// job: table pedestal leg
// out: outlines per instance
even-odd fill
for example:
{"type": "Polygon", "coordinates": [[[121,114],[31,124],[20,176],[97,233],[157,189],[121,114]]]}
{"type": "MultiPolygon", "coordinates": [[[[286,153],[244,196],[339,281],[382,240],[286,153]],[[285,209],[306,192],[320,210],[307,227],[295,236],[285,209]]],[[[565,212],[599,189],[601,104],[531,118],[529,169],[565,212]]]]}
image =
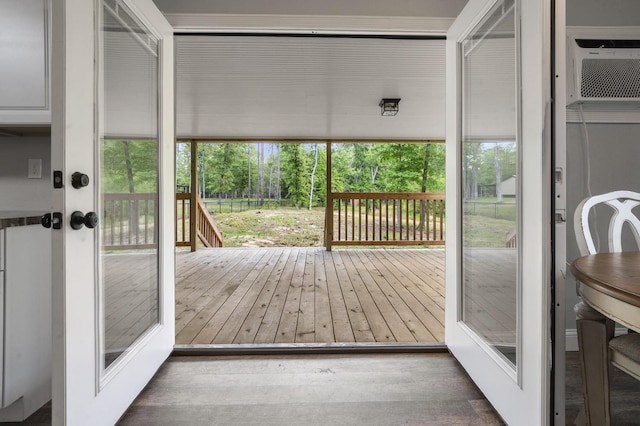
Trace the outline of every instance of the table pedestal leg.
{"type": "MultiPolygon", "coordinates": [[[[577,316],[577,331],[583,383],[583,391],[585,403],[586,424],[593,426],[610,426],[609,377],[608,343],[614,334],[614,322],[599,313],[583,302],[579,302],[574,308],[577,316]]],[[[585,417],[579,415],[576,421],[581,423],[585,417]]]]}

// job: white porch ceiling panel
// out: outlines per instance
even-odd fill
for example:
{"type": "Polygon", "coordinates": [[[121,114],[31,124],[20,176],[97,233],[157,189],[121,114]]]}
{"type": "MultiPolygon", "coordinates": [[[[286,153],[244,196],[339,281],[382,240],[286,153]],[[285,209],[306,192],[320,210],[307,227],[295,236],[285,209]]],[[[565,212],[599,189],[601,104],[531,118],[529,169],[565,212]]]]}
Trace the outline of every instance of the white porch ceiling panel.
{"type": "Polygon", "coordinates": [[[392,139],[444,139],[445,81],[445,41],[430,39],[218,35],[177,35],[176,40],[176,131],[178,137],[191,138],[341,138],[392,139]],[[401,98],[399,115],[393,117],[382,117],[378,105],[381,98],[401,98]]]}

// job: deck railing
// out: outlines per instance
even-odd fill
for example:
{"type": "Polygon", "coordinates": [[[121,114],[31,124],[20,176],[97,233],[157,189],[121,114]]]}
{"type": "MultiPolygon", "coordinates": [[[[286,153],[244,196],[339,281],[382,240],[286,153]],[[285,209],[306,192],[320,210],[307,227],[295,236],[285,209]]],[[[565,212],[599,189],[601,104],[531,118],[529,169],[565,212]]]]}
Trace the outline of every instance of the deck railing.
{"type": "Polygon", "coordinates": [[[103,199],[103,210],[101,219],[102,243],[105,250],[140,249],[154,248],[157,244],[157,230],[155,226],[157,214],[157,194],[153,193],[106,193],[103,199]]]}
{"type": "Polygon", "coordinates": [[[445,210],[444,194],[426,193],[332,193],[333,211],[330,227],[331,245],[357,245],[370,246],[381,245],[392,246],[443,245],[445,241],[444,214],[445,210]]]}
{"type": "MultiPolygon", "coordinates": [[[[207,247],[223,247],[223,236],[214,223],[201,197],[197,196],[196,221],[196,235],[201,242],[207,247]]],[[[190,227],[190,214],[191,193],[176,193],[176,246],[191,246],[190,227]]]]}

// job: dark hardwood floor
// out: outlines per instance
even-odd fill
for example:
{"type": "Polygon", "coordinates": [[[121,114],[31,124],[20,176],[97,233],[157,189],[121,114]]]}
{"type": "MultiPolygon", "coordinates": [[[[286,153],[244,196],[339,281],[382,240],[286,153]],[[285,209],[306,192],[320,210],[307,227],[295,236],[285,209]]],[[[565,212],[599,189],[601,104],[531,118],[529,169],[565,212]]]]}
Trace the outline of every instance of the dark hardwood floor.
{"type": "Polygon", "coordinates": [[[331,355],[261,356],[229,357],[173,357],[163,365],[155,377],[122,418],[119,425],[395,425],[498,425],[503,424],[488,402],[450,354],[437,354],[331,355]]]}
{"type": "MultiPolygon", "coordinates": [[[[640,382],[618,369],[613,368],[610,384],[611,390],[610,402],[611,406],[611,426],[623,426],[640,425],[640,382]]],[[[567,352],[566,363],[566,406],[566,425],[572,425],[583,405],[582,386],[582,378],[581,378],[578,352],[567,352]]]]}
{"type": "MultiPolygon", "coordinates": [[[[502,424],[493,409],[452,356],[447,354],[417,354],[345,355],[207,357],[170,357],[121,419],[119,425],[223,425],[227,424],[328,425],[495,425],[502,424]]],[[[619,370],[613,370],[611,391],[612,426],[640,425],[640,383],[619,370]]],[[[571,425],[583,404],[578,352],[568,352],[566,374],[566,425],[571,425]]],[[[51,408],[48,404],[23,423],[2,423],[12,425],[51,425],[51,408]]]]}

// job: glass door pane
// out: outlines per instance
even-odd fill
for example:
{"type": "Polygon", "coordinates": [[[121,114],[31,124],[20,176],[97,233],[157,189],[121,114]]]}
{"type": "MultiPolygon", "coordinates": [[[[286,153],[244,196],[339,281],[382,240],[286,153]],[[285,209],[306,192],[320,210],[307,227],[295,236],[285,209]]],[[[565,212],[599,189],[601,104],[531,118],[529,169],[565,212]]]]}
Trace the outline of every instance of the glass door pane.
{"type": "Polygon", "coordinates": [[[102,6],[101,45],[101,65],[99,69],[101,115],[98,119],[100,163],[100,194],[101,214],[100,255],[102,349],[104,368],[108,367],[125,352],[150,328],[159,323],[158,239],[159,201],[158,86],[159,82],[158,41],[122,2],[105,0],[102,6]]]}
{"type": "Polygon", "coordinates": [[[461,229],[462,271],[462,321],[487,343],[505,357],[508,363],[515,368],[517,355],[518,319],[518,243],[520,191],[518,171],[519,165],[518,119],[516,21],[514,0],[506,0],[497,4],[461,43],[462,87],[462,131],[461,148],[462,156],[461,181],[462,225],[461,229]]]}

